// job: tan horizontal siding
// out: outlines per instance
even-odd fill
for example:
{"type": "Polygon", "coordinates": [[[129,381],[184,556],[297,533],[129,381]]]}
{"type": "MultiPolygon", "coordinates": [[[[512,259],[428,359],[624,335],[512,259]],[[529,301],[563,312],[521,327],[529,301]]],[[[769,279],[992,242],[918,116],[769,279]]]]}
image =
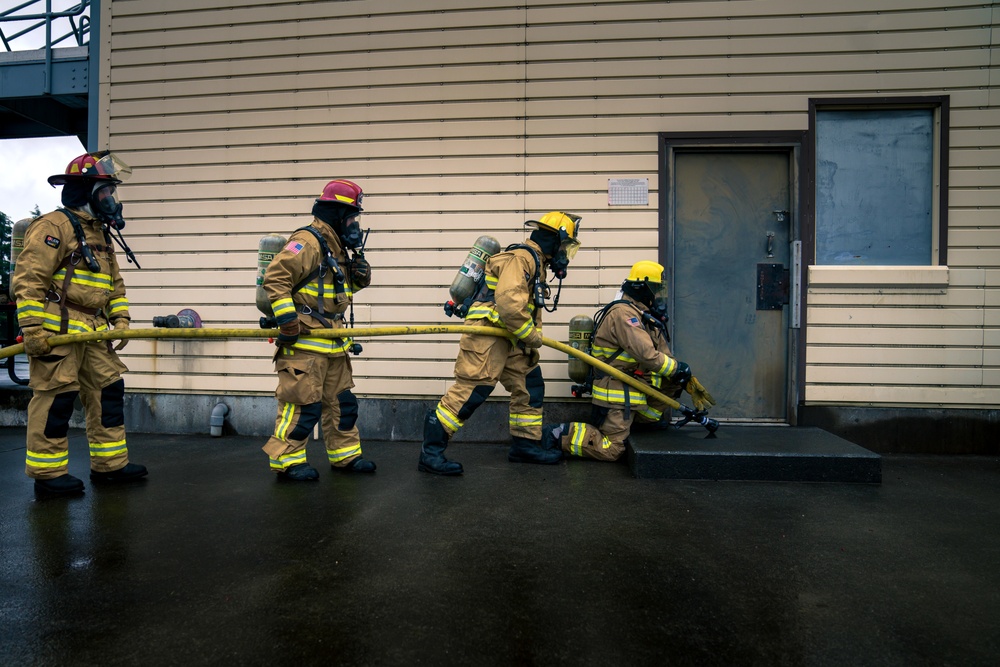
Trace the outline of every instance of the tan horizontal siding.
{"type": "MultiPolygon", "coordinates": [[[[567,320],[610,299],[632,261],[659,257],[658,132],[804,131],[810,97],[948,95],[951,103],[949,286],[938,289],[821,289],[808,292],[806,401],[988,406],[1000,393],[995,367],[1000,325],[1000,118],[995,70],[999,16],[991,3],[960,0],[869,0],[630,1],[400,0],[330,2],[198,0],[133,0],[112,4],[108,105],[102,120],[108,144],[134,166],[135,176],[123,186],[129,239],[144,269],[126,268],[133,314],[139,322],[193,306],[211,326],[255,326],[256,249],[260,235],[289,232],[309,222],[312,201],[326,181],[337,176],[357,179],[364,187],[373,286],[359,293],[354,317],[359,325],[447,323],[440,303],[474,238],[487,232],[504,245],[522,240],[521,222],[549,210],[564,209],[583,214],[582,250],[571,266],[557,313],[546,317],[546,336],[565,336],[567,320]],[[607,206],[609,177],[649,178],[649,206],[607,206]]],[[[242,340],[167,348],[165,342],[130,344],[131,388],[155,391],[271,393],[270,345],[242,340]]],[[[355,363],[359,392],[368,395],[439,395],[449,383],[456,336],[365,341],[365,354],[355,363]]],[[[548,396],[569,397],[563,358],[548,349],[543,354],[548,396]]]]}

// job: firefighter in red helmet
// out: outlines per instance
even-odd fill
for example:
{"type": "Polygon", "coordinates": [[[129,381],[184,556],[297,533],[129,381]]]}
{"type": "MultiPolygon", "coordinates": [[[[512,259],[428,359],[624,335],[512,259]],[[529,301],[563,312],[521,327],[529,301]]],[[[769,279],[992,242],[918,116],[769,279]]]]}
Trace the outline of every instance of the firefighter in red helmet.
{"type": "MultiPolygon", "coordinates": [[[[81,155],[70,162],[64,173],[50,176],[48,183],[63,186],[61,200],[64,207],[34,219],[28,227],[11,284],[29,363],[30,383],[33,393],[28,409],[26,471],[39,495],[74,495],[84,492],[84,482],[68,473],[68,429],[77,396],[86,410],[86,429],[90,452],[90,477],[93,483],[133,482],[147,475],[147,468],[129,461],[124,422],[124,365],[116,353],[127,342],[123,340],[114,348],[107,342],[80,343],[51,347],[47,339],[55,334],[128,329],[130,318],[126,292],[111,234],[125,226],[117,187],[132,171],[111,152],[81,155]]],[[[116,240],[133,257],[119,234],[116,240]]]]}
{"type": "Polygon", "coordinates": [[[328,460],[334,470],[369,474],[376,470],[375,463],[363,457],[357,422],[358,408],[349,353],[359,347],[349,338],[323,338],[309,335],[316,329],[342,328],[355,293],[371,284],[371,269],[363,254],[364,236],[359,223],[363,196],[362,188],[350,180],[338,179],[328,182],[312,209],[314,218],[309,226],[296,230],[268,266],[262,283],[280,331],[274,362],[279,381],[277,389],[278,411],[273,434],[262,448],[269,456],[271,469],[282,479],[297,481],[318,480],[318,471],[306,461],[306,443],[316,424],[321,423],[328,460]]]}

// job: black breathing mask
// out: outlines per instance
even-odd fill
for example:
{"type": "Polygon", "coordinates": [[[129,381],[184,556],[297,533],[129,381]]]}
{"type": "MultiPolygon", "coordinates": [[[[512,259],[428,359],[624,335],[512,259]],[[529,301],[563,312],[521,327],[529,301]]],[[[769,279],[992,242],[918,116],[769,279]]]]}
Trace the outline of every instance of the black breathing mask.
{"type": "Polygon", "coordinates": [[[124,206],[117,200],[117,189],[115,183],[98,183],[93,189],[90,199],[91,208],[96,217],[107,224],[112,228],[119,231],[125,227],[125,222],[122,214],[124,206]]]}
{"type": "Polygon", "coordinates": [[[355,250],[363,245],[364,235],[361,229],[358,216],[355,215],[342,221],[341,228],[338,235],[345,246],[351,250],[355,250]]]}
{"type": "Polygon", "coordinates": [[[552,271],[555,277],[559,280],[564,280],[568,273],[569,259],[566,254],[566,253],[560,250],[549,261],[549,267],[552,271]]]}

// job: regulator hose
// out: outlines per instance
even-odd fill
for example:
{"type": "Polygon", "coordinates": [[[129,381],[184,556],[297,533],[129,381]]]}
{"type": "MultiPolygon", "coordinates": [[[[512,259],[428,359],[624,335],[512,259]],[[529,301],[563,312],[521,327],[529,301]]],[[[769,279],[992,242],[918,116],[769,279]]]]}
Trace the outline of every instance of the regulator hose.
{"type": "MultiPolygon", "coordinates": [[[[46,340],[51,346],[88,342],[130,339],[213,339],[276,338],[280,332],[276,329],[227,328],[151,328],[147,329],[109,330],[72,334],[53,335],[46,340]]],[[[393,326],[344,329],[323,329],[311,330],[308,336],[320,338],[359,338],[404,335],[418,335],[466,333],[515,339],[509,331],[495,327],[450,324],[444,325],[393,326]]],[[[575,357],[608,375],[676,409],[683,408],[681,404],[633,377],[573,347],[543,336],[542,341],[544,345],[575,357]]],[[[0,348],[0,360],[25,352],[23,343],[0,348]]]]}

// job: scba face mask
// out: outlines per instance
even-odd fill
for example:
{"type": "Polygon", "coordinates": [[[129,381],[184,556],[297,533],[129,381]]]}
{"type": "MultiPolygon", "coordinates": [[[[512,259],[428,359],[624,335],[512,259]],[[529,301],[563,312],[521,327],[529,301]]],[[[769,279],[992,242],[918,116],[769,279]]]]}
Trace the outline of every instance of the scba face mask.
{"type": "Polygon", "coordinates": [[[354,250],[360,247],[364,240],[364,235],[361,229],[358,215],[347,219],[342,222],[342,231],[340,235],[341,240],[347,248],[354,250]]]}
{"type": "Polygon", "coordinates": [[[94,188],[90,200],[91,209],[97,218],[107,223],[116,230],[121,230],[126,226],[122,215],[123,207],[117,198],[117,189],[115,183],[98,183],[94,188]]]}
{"type": "Polygon", "coordinates": [[[549,260],[549,266],[555,277],[560,280],[564,280],[568,274],[569,258],[565,252],[561,249],[549,260]]]}

